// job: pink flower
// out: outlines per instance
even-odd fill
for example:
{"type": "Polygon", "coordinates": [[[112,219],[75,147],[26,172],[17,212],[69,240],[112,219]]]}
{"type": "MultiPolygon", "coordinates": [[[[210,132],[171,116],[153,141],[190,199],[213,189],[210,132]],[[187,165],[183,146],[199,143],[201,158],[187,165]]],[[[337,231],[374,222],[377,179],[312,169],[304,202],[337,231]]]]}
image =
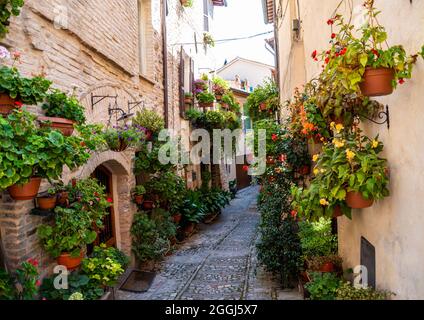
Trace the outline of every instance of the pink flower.
{"type": "Polygon", "coordinates": [[[107,198],[107,202],[112,203],[113,203],[113,199],[111,198],[107,198]]]}
{"type": "Polygon", "coordinates": [[[40,286],[41,285],[41,281],[39,280],[36,281],[36,286],[40,286]]]}
{"type": "Polygon", "coordinates": [[[12,54],[13,58],[16,60],[20,59],[22,54],[18,51],[14,51],[12,54]]]}

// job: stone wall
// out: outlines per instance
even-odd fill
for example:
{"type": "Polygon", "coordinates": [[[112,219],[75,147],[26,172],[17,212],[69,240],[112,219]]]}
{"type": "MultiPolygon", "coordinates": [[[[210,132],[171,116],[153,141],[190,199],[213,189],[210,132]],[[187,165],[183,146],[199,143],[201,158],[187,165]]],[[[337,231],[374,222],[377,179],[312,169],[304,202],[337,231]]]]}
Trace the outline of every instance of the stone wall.
{"type": "MultiPolygon", "coordinates": [[[[424,201],[421,196],[424,191],[424,181],[422,173],[424,158],[424,153],[422,141],[424,113],[423,108],[422,85],[424,81],[424,63],[420,57],[414,69],[412,80],[408,80],[390,96],[378,98],[381,103],[389,105],[391,126],[389,131],[385,125],[379,126],[367,121],[363,125],[364,133],[371,137],[378,135],[386,147],[383,156],[387,158],[390,167],[391,181],[390,188],[391,196],[375,204],[372,208],[354,211],[352,220],[345,218],[339,218],[339,249],[344,261],[345,268],[360,265],[360,245],[361,237],[365,237],[376,249],[376,280],[378,288],[390,290],[396,293],[396,299],[424,299],[424,279],[422,275],[424,260],[424,243],[422,235],[423,219],[422,209],[424,201]]],[[[314,50],[321,51],[327,47],[331,31],[326,22],[331,16],[340,0],[317,1],[301,0],[299,9],[294,0],[284,0],[282,4],[283,8],[290,1],[289,12],[282,23],[278,36],[280,48],[280,75],[283,101],[291,96],[295,87],[314,77],[319,73],[321,66],[309,58],[314,50]],[[302,27],[301,39],[295,41],[290,25],[293,19],[298,18],[298,11],[301,15],[302,27]]],[[[376,0],[375,4],[382,12],[379,16],[379,22],[387,28],[389,45],[403,44],[407,52],[414,53],[419,51],[424,42],[424,31],[421,27],[424,20],[424,3],[419,1],[390,1],[376,0]]],[[[363,1],[354,0],[354,21],[358,19],[363,1]]],[[[349,8],[346,0],[340,9],[347,13],[349,8]]]]}

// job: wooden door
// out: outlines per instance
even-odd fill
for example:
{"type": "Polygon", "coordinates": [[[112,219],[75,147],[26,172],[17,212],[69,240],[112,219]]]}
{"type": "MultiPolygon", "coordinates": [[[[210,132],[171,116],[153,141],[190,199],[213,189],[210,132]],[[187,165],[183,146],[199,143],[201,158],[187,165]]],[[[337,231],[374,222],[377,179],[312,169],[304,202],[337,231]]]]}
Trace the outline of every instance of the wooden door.
{"type": "MultiPolygon", "coordinates": [[[[108,246],[116,246],[116,233],[114,219],[115,219],[113,205],[109,209],[109,214],[104,217],[103,222],[104,228],[97,230],[98,235],[96,241],[95,239],[94,245],[98,245],[104,243],[108,246]]],[[[107,168],[103,166],[98,166],[95,170],[91,176],[99,181],[98,182],[106,188],[106,193],[107,197],[113,199],[113,189],[112,174],[107,168]]]]}

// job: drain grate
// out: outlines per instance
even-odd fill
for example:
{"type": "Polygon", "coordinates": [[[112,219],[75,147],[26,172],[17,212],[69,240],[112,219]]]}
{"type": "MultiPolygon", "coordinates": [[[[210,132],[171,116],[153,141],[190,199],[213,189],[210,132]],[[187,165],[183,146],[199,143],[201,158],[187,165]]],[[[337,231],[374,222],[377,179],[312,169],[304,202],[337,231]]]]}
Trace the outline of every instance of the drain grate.
{"type": "Polygon", "coordinates": [[[132,270],[119,288],[119,290],[137,293],[142,293],[148,291],[156,275],[156,273],[151,272],[147,272],[139,270],[132,270]]]}

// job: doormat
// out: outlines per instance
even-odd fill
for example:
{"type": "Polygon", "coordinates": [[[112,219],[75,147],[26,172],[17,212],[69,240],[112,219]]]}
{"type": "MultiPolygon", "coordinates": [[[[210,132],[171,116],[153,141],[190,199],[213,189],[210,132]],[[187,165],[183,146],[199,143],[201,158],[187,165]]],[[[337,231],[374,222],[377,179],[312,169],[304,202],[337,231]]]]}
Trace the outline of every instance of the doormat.
{"type": "Polygon", "coordinates": [[[142,293],[148,291],[156,275],[155,273],[151,272],[146,272],[139,270],[132,270],[121,286],[120,285],[119,290],[137,293],[142,293]]]}

